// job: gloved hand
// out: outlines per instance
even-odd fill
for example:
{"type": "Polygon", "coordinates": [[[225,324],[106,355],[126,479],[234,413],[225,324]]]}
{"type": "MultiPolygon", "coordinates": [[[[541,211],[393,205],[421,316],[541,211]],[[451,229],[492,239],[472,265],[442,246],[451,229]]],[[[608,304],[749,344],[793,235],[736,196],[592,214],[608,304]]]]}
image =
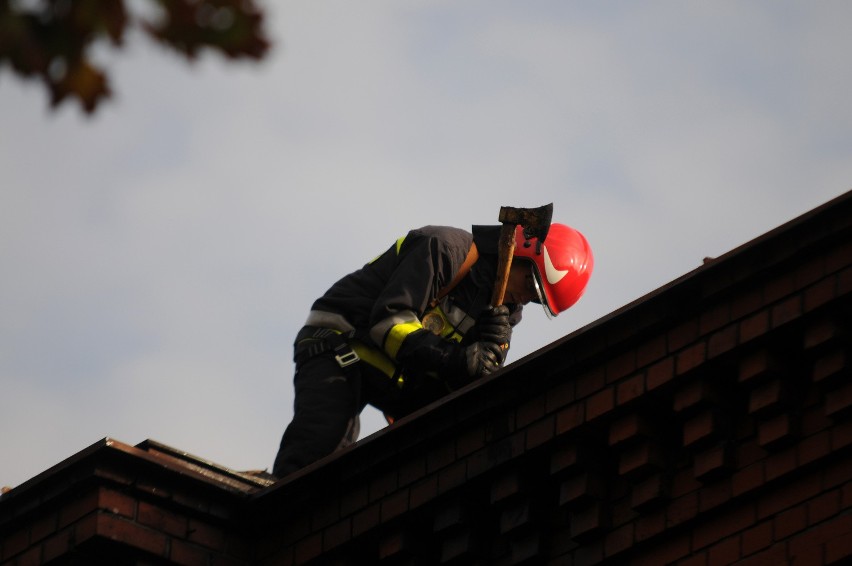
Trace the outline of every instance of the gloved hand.
{"type": "Polygon", "coordinates": [[[464,350],[464,354],[467,372],[470,377],[478,377],[492,373],[497,370],[505,359],[505,350],[502,350],[498,344],[487,341],[480,341],[467,346],[464,350]]]}
{"type": "Polygon", "coordinates": [[[477,327],[480,333],[480,339],[491,342],[501,346],[503,351],[501,362],[505,357],[505,353],[508,349],[512,333],[512,328],[509,323],[510,309],[505,305],[501,305],[484,309],[477,320],[477,327]]]}

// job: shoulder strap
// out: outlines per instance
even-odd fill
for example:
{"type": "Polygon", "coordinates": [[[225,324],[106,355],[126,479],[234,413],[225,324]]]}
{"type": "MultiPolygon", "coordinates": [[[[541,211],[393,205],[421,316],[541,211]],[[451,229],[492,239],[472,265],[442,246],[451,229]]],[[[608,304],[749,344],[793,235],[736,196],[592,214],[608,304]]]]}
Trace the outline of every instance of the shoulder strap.
{"type": "Polygon", "coordinates": [[[434,308],[443,298],[451,292],[453,288],[459,284],[469,272],[472,267],[479,257],[476,245],[472,242],[466,258],[453,279],[444,287],[439,292],[437,296],[431,301],[430,306],[434,308]]]}

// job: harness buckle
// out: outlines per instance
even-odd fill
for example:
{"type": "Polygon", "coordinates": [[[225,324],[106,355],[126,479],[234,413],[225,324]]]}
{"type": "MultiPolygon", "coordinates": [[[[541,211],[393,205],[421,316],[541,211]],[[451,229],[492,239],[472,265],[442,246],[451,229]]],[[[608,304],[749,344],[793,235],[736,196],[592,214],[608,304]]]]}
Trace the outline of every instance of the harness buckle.
{"type": "Polygon", "coordinates": [[[341,368],[345,368],[361,360],[360,358],[354,350],[349,349],[349,351],[339,354],[335,353],[335,359],[341,368]]]}

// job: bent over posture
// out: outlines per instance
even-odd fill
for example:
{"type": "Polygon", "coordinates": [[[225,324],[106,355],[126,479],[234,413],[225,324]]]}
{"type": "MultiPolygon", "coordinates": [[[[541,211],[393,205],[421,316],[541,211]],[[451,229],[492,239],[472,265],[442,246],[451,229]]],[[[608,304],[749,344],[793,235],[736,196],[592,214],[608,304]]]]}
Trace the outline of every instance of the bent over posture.
{"type": "Polygon", "coordinates": [[[544,243],[525,239],[522,226],[516,227],[516,243],[503,306],[489,306],[496,273],[499,226],[474,226],[471,232],[451,227],[429,226],[412,230],[373,261],[336,282],[323,296],[316,300],[295,342],[294,417],[285,430],[273,468],[274,476],[283,477],[357,440],[361,410],[369,404],[384,412],[390,423],[497,369],[504,363],[514,326],[521,320],[522,306],[532,301],[542,304],[549,318],[572,306],[583,293],[593,268],[593,254],[584,236],[566,225],[553,223],[544,243]]]}

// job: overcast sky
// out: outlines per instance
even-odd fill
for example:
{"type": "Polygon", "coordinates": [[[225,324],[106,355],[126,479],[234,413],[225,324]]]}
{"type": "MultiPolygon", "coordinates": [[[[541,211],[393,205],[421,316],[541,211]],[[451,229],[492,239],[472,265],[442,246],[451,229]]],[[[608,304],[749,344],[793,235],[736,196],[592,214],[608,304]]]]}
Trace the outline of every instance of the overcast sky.
{"type": "MultiPolygon", "coordinates": [[[[534,307],[514,334],[512,363],[698,267],[705,256],[718,256],[852,189],[852,33],[852,3],[845,1],[611,1],[410,1],[264,1],[275,46],[265,62],[229,64],[209,53],[193,66],[135,35],[118,55],[103,55],[117,95],[90,120],[73,104],[50,113],[43,89],[0,70],[0,483],[15,486],[107,436],[132,444],[150,438],[235,469],[269,469],[292,410],[292,340],[315,298],[337,279],[373,257],[413,226],[495,224],[500,205],[533,206],[554,202],[554,218],[584,231],[596,254],[596,270],[581,303],[551,322],[534,307]]],[[[364,436],[383,426],[376,412],[363,416],[364,436]]]]}

